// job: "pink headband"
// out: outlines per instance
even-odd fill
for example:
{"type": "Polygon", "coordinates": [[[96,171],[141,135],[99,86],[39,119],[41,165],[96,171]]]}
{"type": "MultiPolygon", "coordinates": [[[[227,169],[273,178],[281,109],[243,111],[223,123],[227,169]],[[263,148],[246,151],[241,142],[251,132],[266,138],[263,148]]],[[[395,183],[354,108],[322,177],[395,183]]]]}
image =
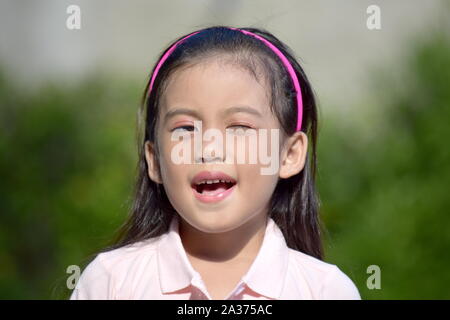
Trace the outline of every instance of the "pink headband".
{"type": "MultiPolygon", "coordinates": [[[[266,45],[280,58],[288,72],[293,82],[295,88],[296,94],[297,103],[298,111],[297,126],[296,131],[301,130],[303,105],[302,102],[302,96],[299,82],[295,71],[291,64],[281,51],[275,46],[270,42],[264,38],[258,35],[248,31],[236,28],[228,28],[233,30],[237,30],[243,33],[254,37],[262,41],[266,45]]],[[[157,65],[155,69],[151,78],[149,89],[148,93],[150,93],[157,75],[161,67],[170,55],[175,49],[178,45],[186,39],[202,31],[197,31],[184,37],[178,41],[171,47],[167,51],[160,60],[157,65]]]]}

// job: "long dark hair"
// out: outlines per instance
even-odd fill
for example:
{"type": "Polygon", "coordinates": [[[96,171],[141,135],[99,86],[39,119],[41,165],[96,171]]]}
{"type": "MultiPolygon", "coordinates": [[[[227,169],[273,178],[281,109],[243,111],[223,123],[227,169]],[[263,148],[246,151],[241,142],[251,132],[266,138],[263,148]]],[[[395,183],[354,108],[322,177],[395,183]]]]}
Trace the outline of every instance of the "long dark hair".
{"type": "MultiPolygon", "coordinates": [[[[146,140],[156,145],[155,152],[158,156],[158,139],[156,130],[159,117],[159,107],[161,97],[170,75],[181,68],[193,65],[214,57],[232,57],[232,61],[245,68],[255,76],[260,67],[271,88],[271,109],[280,122],[283,135],[290,136],[296,131],[297,108],[294,89],[289,75],[277,55],[260,40],[224,26],[212,26],[187,39],[174,50],[161,68],[153,85],[152,91],[148,95],[149,83],[147,83],[142,99],[139,117],[138,151],[139,155],[137,178],[134,193],[134,198],[128,219],[121,227],[113,244],[103,251],[111,250],[161,235],[167,231],[175,211],[168,198],[163,187],[149,179],[144,147],[146,140]]],[[[321,223],[319,219],[319,200],[316,193],[315,182],[316,169],[317,111],[314,93],[303,70],[288,47],[266,30],[255,28],[240,28],[259,35],[270,41],[283,52],[294,68],[301,86],[303,101],[303,120],[301,130],[308,135],[309,143],[305,166],[301,172],[287,179],[280,179],[271,198],[269,214],[281,229],[289,247],[323,260],[323,253],[321,237],[321,223]]],[[[183,36],[170,44],[157,60],[158,62],[167,50],[183,36]]]]}

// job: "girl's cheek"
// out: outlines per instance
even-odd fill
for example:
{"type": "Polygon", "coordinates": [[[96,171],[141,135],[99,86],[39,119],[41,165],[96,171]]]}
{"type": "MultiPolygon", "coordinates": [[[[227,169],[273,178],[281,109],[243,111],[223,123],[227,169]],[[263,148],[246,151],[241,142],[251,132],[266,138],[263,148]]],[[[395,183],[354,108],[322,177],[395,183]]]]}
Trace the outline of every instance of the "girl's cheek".
{"type": "Polygon", "coordinates": [[[162,148],[164,155],[166,161],[170,161],[170,164],[187,164],[194,163],[194,144],[190,133],[183,133],[181,136],[175,137],[168,136],[163,139],[163,144],[162,148]]]}
{"type": "Polygon", "coordinates": [[[175,183],[179,184],[179,180],[186,179],[186,175],[188,175],[192,169],[191,164],[194,158],[189,159],[189,157],[185,158],[183,156],[183,152],[180,153],[181,147],[180,142],[172,141],[165,141],[161,147],[161,164],[162,170],[164,169],[166,180],[175,183]]]}

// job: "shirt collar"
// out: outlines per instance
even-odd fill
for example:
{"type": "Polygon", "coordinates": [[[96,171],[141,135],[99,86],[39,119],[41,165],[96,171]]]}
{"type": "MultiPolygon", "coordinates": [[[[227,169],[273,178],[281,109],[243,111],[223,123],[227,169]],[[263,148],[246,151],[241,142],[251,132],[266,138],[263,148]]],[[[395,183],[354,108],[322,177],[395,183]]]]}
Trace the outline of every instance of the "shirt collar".
{"type": "MultiPolygon", "coordinates": [[[[242,281],[251,289],[258,294],[275,299],[279,298],[283,287],[288,265],[288,249],[283,234],[273,219],[269,217],[262,245],[255,259],[247,273],[243,276],[242,281]]],[[[164,235],[158,245],[157,255],[161,289],[163,293],[168,293],[180,290],[185,288],[191,284],[194,278],[199,277],[198,272],[194,270],[185,252],[179,233],[179,219],[176,214],[172,218],[168,232],[164,235]]]]}

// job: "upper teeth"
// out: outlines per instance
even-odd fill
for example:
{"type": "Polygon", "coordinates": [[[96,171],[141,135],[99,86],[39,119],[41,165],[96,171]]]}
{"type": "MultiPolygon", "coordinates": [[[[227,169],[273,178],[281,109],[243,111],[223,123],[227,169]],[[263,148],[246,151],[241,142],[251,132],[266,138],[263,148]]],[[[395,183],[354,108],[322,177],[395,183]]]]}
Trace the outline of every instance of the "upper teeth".
{"type": "Polygon", "coordinates": [[[198,182],[197,185],[204,184],[210,184],[222,182],[225,183],[230,183],[233,181],[221,179],[217,179],[215,180],[206,180],[198,182]]]}

